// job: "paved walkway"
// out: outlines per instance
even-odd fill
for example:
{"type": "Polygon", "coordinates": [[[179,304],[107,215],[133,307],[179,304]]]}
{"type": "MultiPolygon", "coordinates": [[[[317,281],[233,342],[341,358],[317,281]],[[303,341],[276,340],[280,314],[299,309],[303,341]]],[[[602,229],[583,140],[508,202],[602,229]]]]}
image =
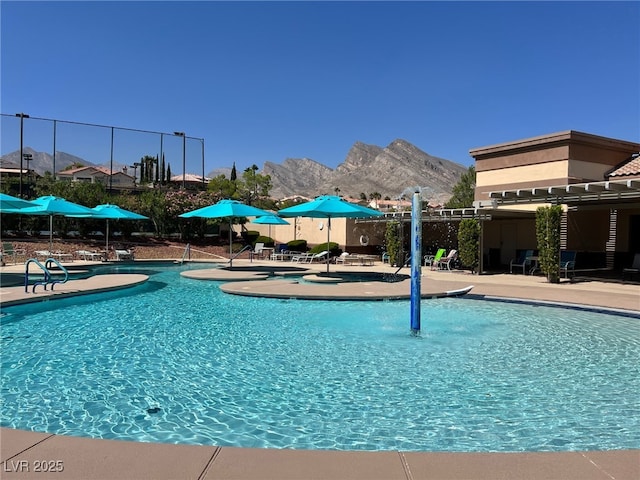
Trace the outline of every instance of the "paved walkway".
{"type": "MultiPolygon", "coordinates": [[[[265,479],[545,479],[585,480],[640,479],[640,450],[627,450],[594,452],[528,453],[351,452],[230,448],[226,447],[175,445],[89,439],[0,428],[0,478],[7,479],[51,478],[56,479],[265,479]]],[[[640,286],[592,281],[563,282],[559,285],[550,285],[541,277],[518,275],[491,275],[475,276],[460,272],[445,272],[423,269],[422,296],[443,295],[473,285],[470,294],[481,296],[559,302],[577,305],[626,310],[640,314],[640,286]]],[[[338,296],[368,299],[382,295],[408,295],[409,281],[393,283],[361,282],[339,283],[291,283],[281,265],[271,262],[244,262],[235,260],[233,271],[210,269],[189,271],[191,276],[226,282],[222,287],[230,293],[293,297],[299,295],[327,299],[332,292],[338,296]],[[284,279],[264,281],[266,275],[282,275],[284,279]]],[[[37,289],[35,293],[24,293],[24,286],[5,286],[0,289],[0,305],[42,300],[108,289],[124,288],[146,281],[146,275],[116,274],[73,280],[55,287],[54,292],[37,289]]],[[[372,267],[344,267],[331,271],[391,273],[395,268],[378,264],[372,267]]],[[[0,268],[0,275],[19,275],[21,266],[0,268]]],[[[314,265],[309,273],[311,281],[325,267],[314,265]]]]}

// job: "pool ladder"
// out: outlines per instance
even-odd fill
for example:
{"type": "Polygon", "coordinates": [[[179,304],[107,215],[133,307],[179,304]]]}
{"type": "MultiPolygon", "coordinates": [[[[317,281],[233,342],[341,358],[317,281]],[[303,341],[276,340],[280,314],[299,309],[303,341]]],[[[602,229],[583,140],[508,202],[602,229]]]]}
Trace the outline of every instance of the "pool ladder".
{"type": "Polygon", "coordinates": [[[32,292],[35,293],[36,286],[41,285],[47,290],[47,285],[51,285],[51,291],[53,291],[55,284],[62,283],[66,283],[68,279],[68,271],[60,262],[53,258],[47,258],[43,264],[35,258],[30,258],[25,265],[25,292],[28,293],[29,281],[29,265],[33,263],[39,267],[42,271],[44,276],[43,280],[34,282],[33,285],[32,292]],[[51,267],[52,265],[61,270],[64,277],[54,279],[54,275],[51,271],[51,267]]]}

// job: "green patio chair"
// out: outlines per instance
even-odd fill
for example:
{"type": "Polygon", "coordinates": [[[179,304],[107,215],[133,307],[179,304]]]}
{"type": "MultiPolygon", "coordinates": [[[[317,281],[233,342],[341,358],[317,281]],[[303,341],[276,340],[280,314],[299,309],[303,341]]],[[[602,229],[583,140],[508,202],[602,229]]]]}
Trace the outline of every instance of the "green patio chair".
{"type": "Polygon", "coordinates": [[[13,244],[9,242],[2,242],[2,258],[3,262],[6,262],[5,258],[12,257],[14,265],[17,262],[17,256],[26,257],[26,251],[23,249],[18,249],[14,248],[13,244]]]}
{"type": "Polygon", "coordinates": [[[435,255],[425,255],[424,258],[424,266],[428,265],[432,267],[433,270],[435,264],[445,255],[446,251],[446,249],[442,248],[438,249],[435,255]]]}

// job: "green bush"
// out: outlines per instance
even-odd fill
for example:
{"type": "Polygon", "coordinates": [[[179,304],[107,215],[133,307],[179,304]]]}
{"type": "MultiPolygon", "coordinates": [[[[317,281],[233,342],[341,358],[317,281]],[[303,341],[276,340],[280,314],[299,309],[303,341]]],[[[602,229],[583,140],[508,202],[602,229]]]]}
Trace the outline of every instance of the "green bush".
{"type": "Polygon", "coordinates": [[[270,237],[260,235],[262,236],[257,237],[257,238],[253,244],[254,248],[256,243],[263,243],[265,247],[274,247],[274,240],[270,237]]]}
{"type": "Polygon", "coordinates": [[[458,231],[458,254],[463,266],[470,268],[473,273],[477,270],[479,263],[479,251],[480,223],[475,219],[463,219],[460,223],[458,231]]]}
{"type": "Polygon", "coordinates": [[[539,207],[536,211],[536,234],[539,254],[538,254],[540,270],[547,275],[548,282],[553,283],[559,283],[560,240],[560,228],[562,213],[562,207],[557,205],[549,207],[539,207]]]}
{"type": "Polygon", "coordinates": [[[246,243],[248,244],[255,245],[255,244],[260,236],[260,233],[257,231],[252,231],[248,230],[243,232],[242,231],[241,236],[246,243]]]}
{"type": "MultiPolygon", "coordinates": [[[[331,257],[338,256],[343,253],[339,246],[336,242],[329,242],[329,251],[331,257]]],[[[321,252],[327,250],[327,243],[321,243],[310,249],[309,253],[316,254],[321,252]]]]}
{"type": "Polygon", "coordinates": [[[398,258],[400,254],[400,246],[401,246],[399,233],[400,225],[398,221],[391,221],[387,223],[385,235],[386,251],[389,255],[389,259],[390,265],[396,265],[400,262],[402,262],[402,260],[398,258]]]}
{"type": "Polygon", "coordinates": [[[305,240],[301,239],[299,240],[293,240],[288,242],[287,245],[287,250],[298,252],[306,252],[308,248],[307,245],[307,241],[305,240]]]}

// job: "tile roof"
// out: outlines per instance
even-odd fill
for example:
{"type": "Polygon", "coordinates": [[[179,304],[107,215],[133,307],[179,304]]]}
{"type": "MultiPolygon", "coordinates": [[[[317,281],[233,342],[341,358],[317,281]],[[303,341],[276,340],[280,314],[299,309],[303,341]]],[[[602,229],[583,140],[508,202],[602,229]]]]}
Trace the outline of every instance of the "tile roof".
{"type": "Polygon", "coordinates": [[[640,155],[632,156],[632,157],[624,162],[618,165],[612,170],[608,173],[607,177],[633,176],[640,175],[640,155]]]}

